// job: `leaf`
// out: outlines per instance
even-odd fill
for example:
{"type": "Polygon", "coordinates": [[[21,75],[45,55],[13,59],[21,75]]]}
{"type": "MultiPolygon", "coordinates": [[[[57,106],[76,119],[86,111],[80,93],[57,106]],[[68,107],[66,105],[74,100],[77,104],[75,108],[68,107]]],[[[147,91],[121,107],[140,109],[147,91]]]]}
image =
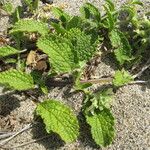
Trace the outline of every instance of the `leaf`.
{"type": "Polygon", "coordinates": [[[73,86],[75,90],[83,90],[93,85],[90,83],[81,83],[80,81],[82,74],[82,70],[81,68],[81,72],[77,71],[75,71],[73,72],[74,86],[73,86]]]}
{"type": "Polygon", "coordinates": [[[19,21],[21,16],[23,13],[23,8],[21,6],[17,6],[19,7],[16,7],[15,11],[13,12],[12,17],[13,24],[14,24],[19,21]]]}
{"type": "Polygon", "coordinates": [[[18,50],[10,46],[2,46],[4,47],[0,47],[0,57],[3,57],[11,55],[18,53],[18,50]]]}
{"type": "Polygon", "coordinates": [[[110,11],[114,11],[115,10],[115,6],[113,2],[111,1],[113,0],[106,0],[106,3],[110,11]]]}
{"type": "Polygon", "coordinates": [[[9,2],[7,2],[2,6],[3,10],[4,10],[9,14],[13,13],[14,9],[12,4],[9,2]]]}
{"type": "Polygon", "coordinates": [[[52,9],[52,13],[57,17],[64,23],[68,22],[70,20],[70,16],[62,10],[60,8],[54,7],[52,9]]]}
{"type": "Polygon", "coordinates": [[[99,109],[101,110],[102,107],[110,108],[110,105],[112,101],[113,97],[113,93],[112,88],[108,88],[110,89],[105,89],[99,92],[95,93],[96,98],[98,102],[97,101],[99,109]]]}
{"type": "Polygon", "coordinates": [[[39,0],[34,0],[33,3],[33,10],[37,11],[36,10],[38,9],[39,5],[39,0]]]}
{"type": "Polygon", "coordinates": [[[29,6],[30,5],[32,4],[32,0],[24,0],[24,3],[29,6]]]}
{"type": "Polygon", "coordinates": [[[39,38],[38,43],[37,41],[37,46],[44,52],[49,56],[49,61],[51,62],[52,66],[57,73],[71,72],[72,70],[78,66],[78,61],[72,49],[72,46],[69,40],[65,38],[60,37],[55,35],[50,35],[52,36],[43,37],[39,38]]]}
{"type": "Polygon", "coordinates": [[[68,30],[72,29],[73,28],[81,28],[82,24],[82,21],[80,17],[78,16],[73,16],[68,22],[66,28],[68,30]]]}
{"type": "Polygon", "coordinates": [[[101,19],[101,15],[99,10],[97,9],[99,8],[97,8],[93,5],[90,3],[85,3],[83,7],[80,8],[80,11],[82,15],[84,18],[93,20],[95,22],[100,23],[101,19]]]}
{"type": "Polygon", "coordinates": [[[122,86],[131,82],[132,80],[133,82],[133,78],[127,71],[123,70],[121,71],[116,71],[113,82],[114,85],[118,87],[121,86],[122,86]]]}
{"type": "Polygon", "coordinates": [[[116,19],[112,13],[108,8],[109,7],[104,6],[104,8],[106,12],[107,17],[105,19],[103,22],[104,27],[108,28],[109,30],[110,31],[114,29],[115,25],[115,21],[116,19]]]}
{"type": "Polygon", "coordinates": [[[143,3],[139,0],[132,0],[131,3],[131,4],[135,4],[138,5],[143,6],[143,3]]]}
{"type": "Polygon", "coordinates": [[[68,106],[66,106],[63,104],[57,101],[53,100],[46,100],[38,105],[36,111],[37,115],[40,115],[44,122],[46,127],[46,130],[49,134],[51,131],[55,132],[60,135],[62,139],[66,142],[72,142],[77,139],[77,138],[79,134],[79,127],[78,122],[76,117],[73,113],[68,106]]]}
{"type": "Polygon", "coordinates": [[[86,119],[87,123],[91,126],[91,130],[92,136],[95,141],[98,145],[106,147],[107,146],[112,143],[112,141],[114,138],[114,118],[110,111],[108,110],[110,109],[105,108],[101,111],[99,111],[93,115],[86,115],[86,119]]]}
{"type": "Polygon", "coordinates": [[[66,36],[67,38],[71,40],[71,42],[74,47],[74,51],[76,51],[78,59],[80,60],[78,61],[87,61],[91,58],[92,58],[95,53],[96,53],[97,49],[98,39],[93,43],[92,38],[90,35],[87,35],[79,29],[75,28],[74,28],[70,30],[66,36]]]}
{"type": "Polygon", "coordinates": [[[48,25],[45,23],[31,19],[24,19],[20,20],[17,22],[15,24],[12,29],[11,31],[10,29],[10,33],[23,32],[37,32],[42,35],[44,36],[44,35],[48,34],[49,30],[48,25]]]}
{"type": "Polygon", "coordinates": [[[21,71],[13,69],[3,72],[0,73],[0,84],[8,85],[9,86],[16,90],[26,90],[34,88],[34,84],[32,76],[21,71]]]}
{"type": "Polygon", "coordinates": [[[47,95],[48,93],[48,89],[45,82],[47,81],[45,80],[44,80],[41,74],[37,71],[33,71],[32,70],[31,75],[33,79],[36,84],[37,85],[38,85],[42,92],[47,95]]]}
{"type": "Polygon", "coordinates": [[[122,65],[126,62],[124,61],[129,61],[133,59],[131,55],[131,50],[132,50],[127,39],[123,33],[118,30],[115,30],[115,29],[111,31],[109,35],[112,46],[115,50],[114,51],[116,58],[120,64],[121,65],[122,65]]]}
{"type": "Polygon", "coordinates": [[[66,31],[60,23],[51,22],[51,25],[55,30],[58,34],[64,34],[66,31]]]}

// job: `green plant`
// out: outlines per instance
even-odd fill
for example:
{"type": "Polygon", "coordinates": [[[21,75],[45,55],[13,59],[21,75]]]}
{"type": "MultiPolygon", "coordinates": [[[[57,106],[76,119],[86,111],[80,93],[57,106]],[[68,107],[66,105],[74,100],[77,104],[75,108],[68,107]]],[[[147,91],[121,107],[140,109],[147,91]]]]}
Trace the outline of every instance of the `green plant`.
{"type": "Polygon", "coordinates": [[[24,2],[28,7],[30,12],[31,10],[32,13],[38,10],[39,4],[39,0],[33,0],[35,1],[29,0],[24,0],[24,2]]]}
{"type": "MultiPolygon", "coordinates": [[[[0,57],[4,57],[16,54],[20,56],[21,54],[21,40],[24,40],[34,33],[36,46],[34,44],[35,50],[37,46],[44,56],[45,53],[51,66],[51,69],[48,74],[54,77],[58,75],[69,74],[72,78],[73,87],[76,91],[83,92],[85,96],[83,102],[82,112],[86,118],[86,122],[91,126],[91,130],[92,136],[96,143],[101,146],[107,146],[112,143],[115,135],[115,123],[114,118],[110,110],[111,103],[113,96],[113,89],[115,89],[130,83],[134,80],[134,76],[129,73],[126,69],[133,65],[138,56],[134,57],[134,50],[136,50],[136,46],[130,46],[131,36],[133,33],[136,40],[139,36],[141,41],[140,46],[143,47],[143,51],[146,51],[150,39],[146,33],[150,31],[149,20],[145,18],[144,22],[138,21],[136,14],[130,9],[137,4],[141,5],[140,1],[133,1],[123,6],[120,10],[116,10],[114,5],[111,0],[106,0],[106,4],[104,5],[105,13],[103,17],[97,8],[88,2],[82,7],[80,8],[81,16],[71,16],[58,8],[53,8],[53,12],[58,19],[58,22],[51,22],[54,32],[49,29],[48,24],[41,21],[37,21],[32,19],[21,19],[13,25],[12,29],[8,32],[13,36],[16,41],[16,48],[9,46],[0,47],[0,57]],[[85,80],[81,80],[86,64],[99,52],[97,48],[101,45],[113,50],[108,52],[114,55],[114,59],[119,67],[114,76],[106,79],[85,80]],[[122,11],[127,11],[131,16],[126,21],[127,25],[130,22],[134,24],[134,19],[137,20],[136,25],[133,25],[133,31],[128,33],[121,30],[121,25],[122,21],[118,17],[122,11]],[[111,83],[113,87],[104,89],[101,91],[93,92],[88,87],[95,83],[111,83]],[[145,28],[141,28],[142,24],[145,28]]],[[[77,118],[68,106],[62,104],[56,100],[52,99],[39,103],[36,109],[36,114],[43,118],[48,134],[52,131],[58,133],[65,142],[71,142],[77,139],[79,132],[79,126],[77,118]]],[[[5,71],[0,73],[0,83],[8,86],[11,88],[18,90],[23,90],[34,89],[36,84],[47,94],[47,88],[41,74],[36,69],[31,70],[31,73],[27,73],[22,68],[5,71]]],[[[37,57],[33,56],[33,66],[35,61],[41,61],[37,57]]],[[[31,5],[31,1],[27,1],[31,5]]],[[[105,53],[103,49],[100,50],[105,53]]]]}

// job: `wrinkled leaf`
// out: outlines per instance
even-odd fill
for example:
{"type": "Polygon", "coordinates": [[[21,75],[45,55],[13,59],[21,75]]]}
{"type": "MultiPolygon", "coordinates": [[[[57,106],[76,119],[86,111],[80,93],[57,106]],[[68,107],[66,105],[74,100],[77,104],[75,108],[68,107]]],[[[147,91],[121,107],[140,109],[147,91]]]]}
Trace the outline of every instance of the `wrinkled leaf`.
{"type": "Polygon", "coordinates": [[[112,0],[106,0],[106,4],[108,7],[110,11],[114,11],[115,10],[115,6],[112,0]]]}
{"type": "Polygon", "coordinates": [[[96,93],[95,96],[96,96],[99,109],[100,109],[100,111],[103,106],[107,108],[110,108],[110,105],[112,101],[113,97],[113,92],[111,88],[107,89],[105,89],[101,91],[96,93]]]}
{"type": "Polygon", "coordinates": [[[66,27],[67,29],[68,30],[69,30],[73,28],[81,28],[82,23],[81,25],[82,21],[81,18],[78,16],[73,16],[68,22],[66,27]]]}
{"type": "Polygon", "coordinates": [[[79,127],[78,122],[76,117],[73,113],[68,106],[66,106],[63,104],[57,101],[53,100],[46,100],[38,105],[36,111],[37,115],[40,115],[44,122],[46,127],[46,130],[49,134],[51,131],[55,132],[60,135],[61,138],[66,142],[72,142],[77,139],[77,138],[79,134],[79,127]]]}
{"type": "Polygon", "coordinates": [[[143,6],[143,3],[139,0],[132,0],[131,3],[131,4],[135,4],[138,5],[143,6]]]}
{"type": "Polygon", "coordinates": [[[32,76],[29,74],[27,74],[21,71],[13,69],[6,71],[0,73],[0,84],[9,85],[7,86],[14,88],[12,89],[21,90],[26,90],[34,88],[34,84],[32,76]]]}
{"type": "Polygon", "coordinates": [[[44,35],[48,34],[49,30],[48,25],[45,23],[31,19],[23,19],[21,20],[20,20],[17,22],[15,24],[12,29],[11,31],[10,29],[10,33],[23,32],[37,32],[42,35],[44,35]]]}
{"type": "Polygon", "coordinates": [[[12,4],[9,2],[7,2],[2,6],[3,10],[4,10],[9,14],[13,13],[14,9],[12,4]]]}
{"type": "Polygon", "coordinates": [[[64,23],[68,22],[70,20],[70,16],[62,10],[60,8],[54,7],[52,9],[52,13],[57,17],[64,23]]]}
{"type": "Polygon", "coordinates": [[[73,49],[72,51],[72,46],[69,40],[65,38],[62,38],[54,35],[50,35],[52,36],[43,37],[38,40],[37,45],[39,48],[49,56],[49,59],[55,71],[59,73],[70,72],[75,68],[78,66],[78,61],[74,54],[73,49]]]}
{"type": "Polygon", "coordinates": [[[88,19],[90,19],[98,23],[101,21],[101,15],[99,10],[97,9],[99,8],[97,8],[93,5],[90,3],[85,3],[83,7],[80,8],[81,15],[85,18],[88,19]]]}
{"type": "Polygon", "coordinates": [[[121,71],[116,71],[113,82],[114,85],[118,87],[121,86],[122,86],[131,82],[132,80],[133,82],[133,78],[127,71],[123,70],[121,71]]]}
{"type": "Polygon", "coordinates": [[[93,44],[92,37],[89,35],[87,35],[83,32],[76,28],[74,28],[72,29],[68,32],[66,36],[67,36],[67,38],[71,40],[71,42],[74,47],[74,51],[76,51],[78,59],[81,61],[86,61],[92,58],[92,57],[96,52],[97,50],[98,38],[96,42],[95,40],[93,44]]]}
{"type": "Polygon", "coordinates": [[[3,57],[11,55],[18,53],[18,50],[10,46],[2,46],[4,47],[0,47],[0,57],[3,57]]]}
{"type": "Polygon", "coordinates": [[[116,58],[120,64],[121,65],[122,65],[126,62],[124,61],[129,61],[133,59],[131,55],[131,50],[132,50],[127,39],[123,33],[118,30],[112,30],[109,35],[111,42],[112,46],[114,49],[114,51],[116,58]]]}
{"type": "Polygon", "coordinates": [[[91,126],[91,130],[92,136],[95,141],[98,145],[106,147],[107,146],[112,143],[112,142],[114,138],[114,118],[110,111],[108,110],[110,109],[105,108],[101,111],[99,111],[93,115],[86,115],[86,119],[87,123],[91,126]]]}

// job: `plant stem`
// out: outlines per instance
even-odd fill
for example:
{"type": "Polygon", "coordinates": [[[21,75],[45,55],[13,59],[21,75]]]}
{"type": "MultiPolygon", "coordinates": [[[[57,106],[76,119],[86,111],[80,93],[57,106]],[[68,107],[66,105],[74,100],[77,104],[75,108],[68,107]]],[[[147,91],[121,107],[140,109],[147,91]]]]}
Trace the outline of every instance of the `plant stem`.
{"type": "Polygon", "coordinates": [[[108,83],[112,83],[113,78],[112,77],[108,77],[108,78],[95,79],[87,80],[81,80],[80,83],[88,83],[97,84],[101,83],[104,84],[108,83]]]}
{"type": "Polygon", "coordinates": [[[23,143],[19,145],[11,147],[0,147],[3,149],[7,149],[8,150],[12,149],[16,149],[20,147],[21,147],[34,143],[45,139],[50,137],[52,135],[48,135],[44,136],[40,138],[35,139],[25,143],[23,143]]]}
{"type": "Polygon", "coordinates": [[[141,76],[143,72],[149,68],[150,66],[150,59],[148,59],[148,60],[144,66],[142,67],[141,72],[140,70],[137,74],[133,75],[133,78],[137,78],[141,76]]]}
{"type": "Polygon", "coordinates": [[[10,137],[4,140],[0,143],[0,147],[4,145],[18,135],[27,130],[33,127],[33,124],[31,123],[27,125],[22,129],[14,134],[10,137]]]}

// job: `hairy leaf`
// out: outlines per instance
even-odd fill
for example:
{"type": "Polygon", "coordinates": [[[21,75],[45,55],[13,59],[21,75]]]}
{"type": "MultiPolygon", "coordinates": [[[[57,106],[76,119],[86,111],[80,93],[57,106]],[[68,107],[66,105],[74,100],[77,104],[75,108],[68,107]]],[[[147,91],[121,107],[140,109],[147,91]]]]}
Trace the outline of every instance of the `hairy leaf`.
{"type": "Polygon", "coordinates": [[[52,66],[55,70],[55,71],[59,73],[70,72],[75,68],[78,66],[78,61],[72,49],[72,46],[69,40],[68,39],[53,35],[49,36],[40,38],[37,43],[37,46],[46,53],[49,57],[50,63],[51,61],[52,66]]]}
{"type": "Polygon", "coordinates": [[[112,46],[115,50],[114,51],[116,58],[121,65],[122,65],[126,62],[124,61],[131,61],[129,60],[133,59],[131,55],[131,46],[130,46],[128,41],[124,34],[121,32],[117,30],[112,30],[109,35],[111,42],[112,46]]]}
{"type": "Polygon", "coordinates": [[[101,110],[101,109],[103,106],[107,108],[110,108],[110,105],[112,101],[113,97],[113,92],[111,88],[107,89],[105,89],[101,91],[96,93],[95,95],[97,99],[97,103],[99,104],[97,104],[100,110],[101,110]]]}
{"type": "Polygon", "coordinates": [[[70,30],[67,35],[68,39],[70,39],[72,44],[73,44],[74,48],[74,52],[75,50],[77,54],[77,58],[78,57],[80,61],[86,61],[90,59],[95,53],[97,49],[98,39],[93,44],[92,41],[92,37],[89,35],[87,35],[83,32],[76,28],[74,28],[70,30]]]}
{"type": "Polygon", "coordinates": [[[18,53],[18,50],[12,47],[8,46],[2,46],[4,47],[0,47],[0,57],[4,57],[10,55],[12,55],[18,53]]]}
{"type": "Polygon", "coordinates": [[[32,4],[32,0],[24,0],[24,3],[29,6],[30,5],[32,4]]]}
{"type": "MultiPolygon", "coordinates": [[[[80,72],[79,71],[75,71],[73,72],[73,78],[74,78],[74,88],[75,90],[83,90],[93,85],[91,83],[82,83],[80,82],[81,76],[82,76],[82,71],[80,72]]],[[[82,69],[81,69],[82,70],[82,69]]]]}
{"type": "Polygon", "coordinates": [[[110,109],[105,108],[101,111],[99,111],[93,115],[86,115],[86,119],[87,123],[91,126],[91,130],[92,136],[95,141],[98,145],[106,147],[107,146],[112,143],[112,141],[114,137],[114,118],[110,111],[108,110],[110,109]]]}
{"type": "Polygon", "coordinates": [[[58,34],[64,34],[66,31],[63,26],[59,23],[51,22],[51,25],[55,30],[58,34]]]}
{"type": "Polygon", "coordinates": [[[32,76],[23,72],[18,70],[13,69],[11,70],[10,70],[3,72],[0,73],[0,84],[8,85],[9,86],[13,88],[13,89],[20,90],[25,90],[34,88],[34,84],[32,76]]]}
{"type": "Polygon", "coordinates": [[[57,101],[53,100],[46,100],[38,105],[36,111],[37,115],[40,115],[42,119],[43,119],[46,126],[46,129],[49,134],[51,131],[55,132],[60,135],[62,139],[66,142],[71,142],[77,139],[77,138],[79,134],[79,127],[78,122],[76,117],[73,113],[68,106],[66,106],[63,104],[57,101]]]}
{"type": "Polygon", "coordinates": [[[12,15],[12,20],[13,24],[14,24],[20,20],[21,16],[23,13],[23,8],[21,6],[17,6],[15,10],[12,15]]]}
{"type": "Polygon", "coordinates": [[[131,4],[135,4],[138,5],[143,6],[143,2],[142,4],[141,0],[133,0],[129,3],[131,4]]]}
{"type": "Polygon", "coordinates": [[[106,0],[106,4],[108,7],[110,11],[114,11],[115,10],[115,6],[112,0],[106,0]]]}
{"type": "Polygon", "coordinates": [[[37,32],[42,35],[44,35],[48,34],[49,30],[48,25],[45,23],[41,22],[31,19],[24,19],[20,20],[17,22],[15,24],[10,32],[10,33],[23,32],[37,32]]]}
{"type": "Polygon", "coordinates": [[[121,71],[116,71],[113,82],[114,85],[118,87],[121,86],[122,86],[126,84],[131,82],[132,80],[133,82],[133,78],[127,71],[123,70],[121,71]]]}
{"type": "Polygon", "coordinates": [[[107,16],[103,21],[103,25],[104,27],[109,29],[109,31],[113,30],[115,26],[116,20],[116,16],[113,15],[113,12],[110,11],[108,7],[104,6],[104,8],[106,12],[106,16],[107,16]]]}
{"type": "Polygon", "coordinates": [[[87,3],[82,7],[81,6],[80,11],[83,17],[87,19],[90,19],[98,23],[101,21],[101,15],[99,10],[97,9],[99,8],[97,8],[93,5],[91,3],[87,3]]]}
{"type": "Polygon", "coordinates": [[[52,9],[52,13],[57,17],[64,23],[69,21],[70,20],[70,16],[62,10],[60,8],[54,7],[52,9]]]}
{"type": "Polygon", "coordinates": [[[80,17],[78,16],[73,16],[68,22],[66,27],[68,31],[69,30],[73,28],[81,28],[82,26],[82,21],[80,17]]]}
{"type": "Polygon", "coordinates": [[[3,10],[4,10],[9,14],[11,14],[14,10],[13,5],[9,2],[7,2],[2,6],[3,10]]]}

